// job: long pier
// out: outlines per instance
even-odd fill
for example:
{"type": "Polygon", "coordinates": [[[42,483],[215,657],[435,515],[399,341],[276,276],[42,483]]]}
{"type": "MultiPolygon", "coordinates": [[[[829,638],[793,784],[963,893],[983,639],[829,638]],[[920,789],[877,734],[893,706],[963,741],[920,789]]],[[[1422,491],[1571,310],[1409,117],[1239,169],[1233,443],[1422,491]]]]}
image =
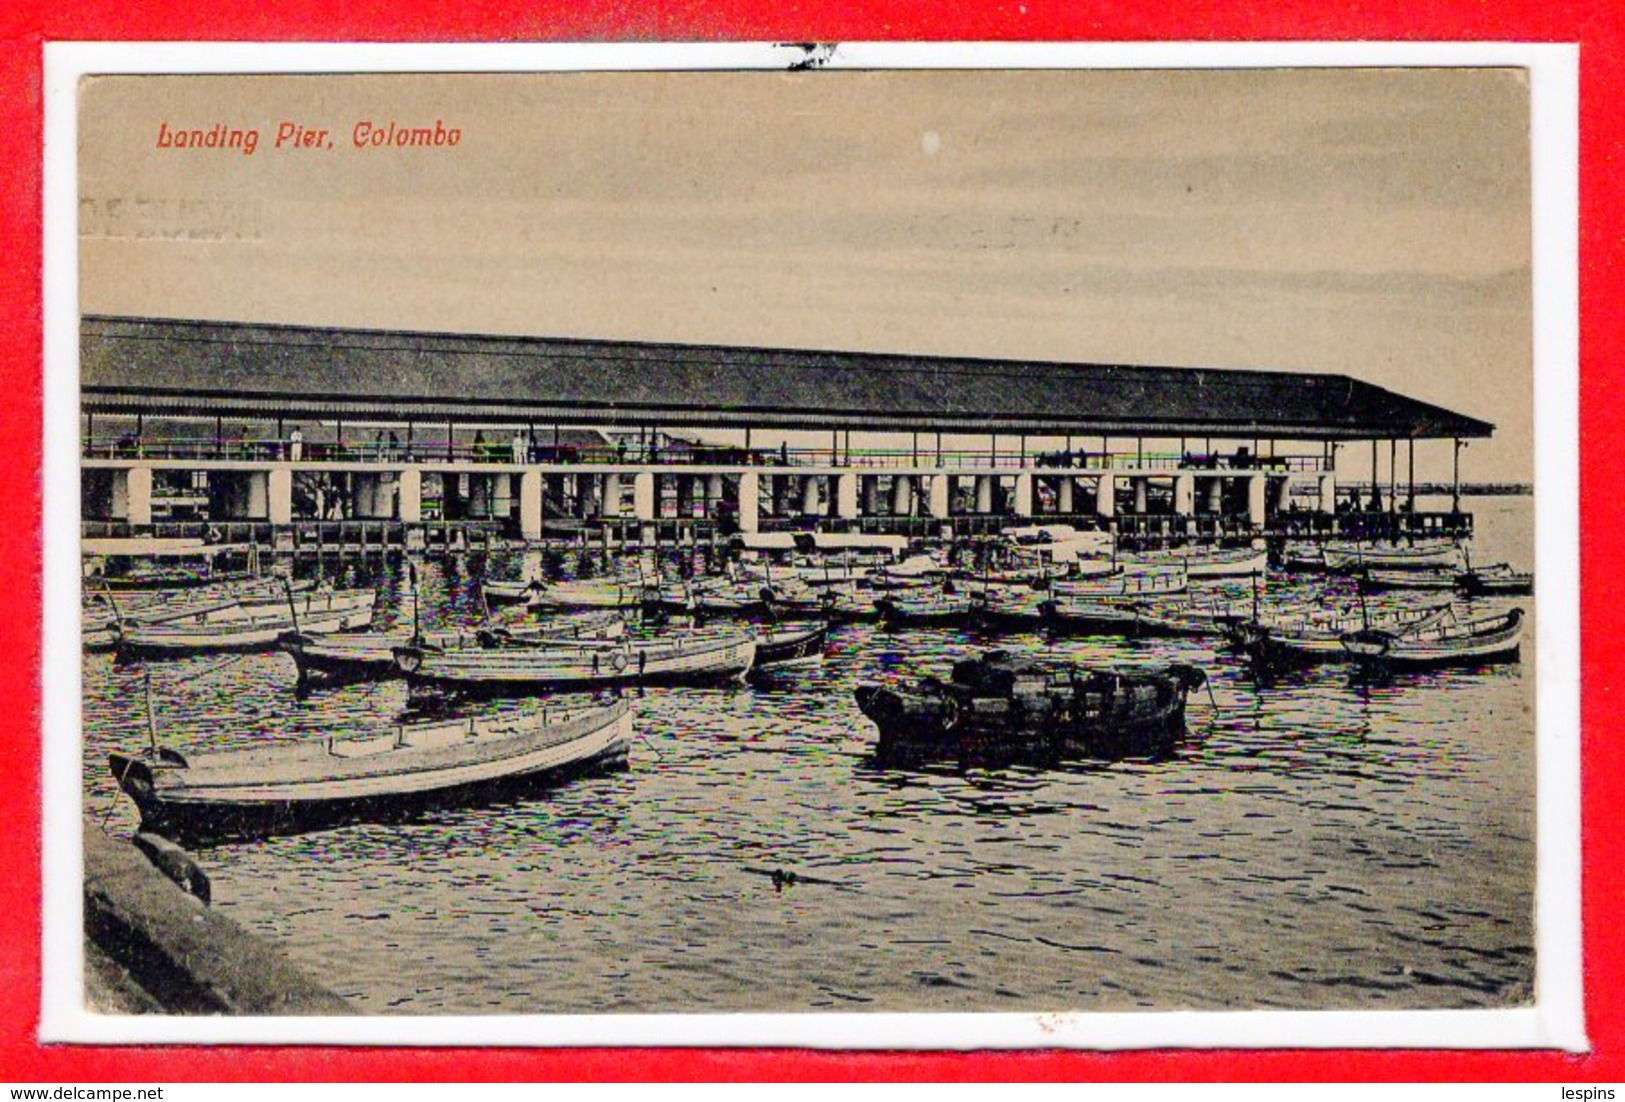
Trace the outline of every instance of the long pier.
{"type": "Polygon", "coordinates": [[[1258,457],[1242,463],[1148,457],[1080,456],[1065,464],[1014,457],[893,458],[883,465],[763,452],[752,462],[534,462],[529,455],[410,459],[392,456],[207,458],[145,453],[134,455],[87,455],[81,462],[86,537],[201,537],[212,543],[244,543],[289,554],[366,554],[397,549],[479,550],[514,539],[530,542],[597,538],[607,543],[689,542],[740,533],[798,530],[894,533],[926,537],[972,536],[1013,524],[1053,523],[1112,532],[1142,543],[1285,538],[1402,538],[1470,535],[1472,518],[1457,507],[1441,512],[1415,512],[1401,487],[1347,493],[1318,456],[1258,457]]]}

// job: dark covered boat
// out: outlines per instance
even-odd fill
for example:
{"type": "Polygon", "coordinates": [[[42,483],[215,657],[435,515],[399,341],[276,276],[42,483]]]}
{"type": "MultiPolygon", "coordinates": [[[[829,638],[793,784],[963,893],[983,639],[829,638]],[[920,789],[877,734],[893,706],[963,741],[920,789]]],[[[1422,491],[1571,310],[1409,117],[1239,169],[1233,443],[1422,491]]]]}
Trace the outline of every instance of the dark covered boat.
{"type": "Polygon", "coordinates": [[[1075,756],[1111,758],[1167,756],[1184,729],[1187,695],[1206,682],[1202,671],[1187,665],[1127,668],[1085,666],[1012,657],[1000,650],[955,663],[949,682],[927,677],[911,688],[864,684],[855,691],[859,708],[879,729],[878,755],[883,758],[937,757],[1042,759],[1075,756]]]}

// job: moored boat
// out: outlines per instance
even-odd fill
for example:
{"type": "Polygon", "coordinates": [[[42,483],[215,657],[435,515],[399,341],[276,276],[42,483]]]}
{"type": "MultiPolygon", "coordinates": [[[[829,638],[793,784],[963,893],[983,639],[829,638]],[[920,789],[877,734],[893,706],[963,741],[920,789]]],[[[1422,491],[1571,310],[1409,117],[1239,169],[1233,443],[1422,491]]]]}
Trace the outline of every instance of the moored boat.
{"type": "Polygon", "coordinates": [[[1170,752],[1184,729],[1187,694],[1206,681],[1200,670],[1183,665],[1136,668],[1096,667],[1021,659],[996,651],[955,663],[948,681],[928,677],[912,686],[866,684],[855,690],[858,707],[879,729],[877,752],[882,758],[1015,756],[1045,758],[1071,755],[1111,757],[1162,757],[1170,752]]]}
{"type": "Polygon", "coordinates": [[[1126,566],[1121,564],[1111,572],[1098,575],[1054,580],[1051,584],[1051,593],[1057,601],[1158,597],[1184,593],[1189,587],[1189,574],[1182,563],[1170,564],[1126,566]]]}
{"type": "Polygon", "coordinates": [[[829,625],[822,621],[812,622],[793,622],[760,628],[756,632],[756,651],[752,672],[810,665],[822,662],[829,633],[829,625]]]}
{"type": "Polygon", "coordinates": [[[486,579],[480,583],[483,599],[490,605],[508,604],[524,602],[538,596],[544,588],[544,583],[537,579],[528,579],[511,581],[486,579]]]}
{"type": "Polygon", "coordinates": [[[1337,573],[1357,572],[1370,568],[1386,570],[1426,570],[1457,569],[1463,564],[1462,546],[1453,540],[1435,541],[1397,546],[1341,542],[1325,544],[1322,549],[1325,570],[1337,573]]]}
{"type": "Polygon", "coordinates": [[[1340,641],[1347,653],[1363,665],[1395,670],[1474,666],[1517,660],[1519,653],[1524,616],[1523,609],[1515,608],[1504,614],[1458,623],[1444,623],[1402,633],[1373,629],[1345,634],[1340,641]]]}
{"type": "Polygon", "coordinates": [[[913,625],[949,625],[961,623],[969,619],[977,607],[976,599],[969,593],[947,591],[933,587],[927,590],[890,591],[873,602],[882,624],[890,626],[913,625]]]}
{"type": "Polygon", "coordinates": [[[1454,590],[1457,585],[1457,574],[1453,570],[1441,568],[1411,569],[1394,569],[1371,566],[1355,573],[1357,584],[1363,592],[1372,593],[1391,591],[1413,591],[1438,592],[1454,590]]]}
{"type": "Polygon", "coordinates": [[[1188,578],[1242,578],[1266,575],[1269,556],[1264,548],[1234,548],[1186,547],[1162,551],[1145,552],[1122,557],[1119,561],[1128,568],[1183,567],[1188,578]]]}
{"type": "Polygon", "coordinates": [[[314,635],[340,632],[366,626],[373,618],[376,593],[371,590],[341,590],[302,594],[278,607],[274,605],[251,609],[238,606],[199,615],[186,620],[168,620],[155,624],[120,624],[117,629],[120,653],[138,653],[153,656],[225,650],[271,649],[284,633],[295,631],[314,635]]]}
{"type": "Polygon", "coordinates": [[[622,643],[613,647],[569,645],[521,646],[498,648],[444,648],[425,644],[395,648],[394,662],[412,685],[474,693],[521,693],[555,689],[589,689],[640,684],[714,684],[742,681],[754,663],[758,640],[746,630],[681,633],[622,643]]]}
{"type": "Polygon", "coordinates": [[[1534,585],[1533,573],[1514,571],[1509,565],[1502,563],[1467,570],[1454,576],[1455,586],[1465,595],[1471,597],[1532,595],[1534,585]]]}
{"type": "Polygon", "coordinates": [[[1230,623],[1225,626],[1225,637],[1252,660],[1256,668],[1267,671],[1346,660],[1348,654],[1342,644],[1343,637],[1353,632],[1374,629],[1401,635],[1422,630],[1442,622],[1452,615],[1451,604],[1444,603],[1428,606],[1358,612],[1338,612],[1297,617],[1250,619],[1230,623]]]}
{"type": "MultiPolygon", "coordinates": [[[[288,631],[278,638],[278,647],[295,659],[300,685],[308,687],[313,680],[348,681],[394,677],[399,673],[394,658],[394,649],[412,645],[415,637],[407,630],[372,632],[318,634],[288,631]]],[[[559,645],[584,645],[591,641],[607,647],[624,635],[625,622],[616,611],[563,617],[541,622],[494,625],[470,631],[425,633],[419,641],[445,649],[559,645]]]]}
{"type": "Polygon", "coordinates": [[[155,747],[142,754],[112,753],[108,759],[115,780],[141,811],[142,828],[191,844],[292,833],[350,822],[409,815],[427,806],[493,799],[588,769],[625,766],[633,730],[630,702],[619,701],[572,711],[538,706],[475,718],[441,719],[384,726],[379,732],[352,738],[329,738],[247,749],[190,753],[155,747]]]}

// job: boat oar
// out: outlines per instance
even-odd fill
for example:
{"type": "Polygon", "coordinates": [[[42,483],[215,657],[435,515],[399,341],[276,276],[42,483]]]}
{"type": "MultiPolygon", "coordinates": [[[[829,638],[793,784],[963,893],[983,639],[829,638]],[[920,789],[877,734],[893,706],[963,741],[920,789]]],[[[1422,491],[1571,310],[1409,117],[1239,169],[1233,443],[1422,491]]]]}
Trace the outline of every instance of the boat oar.
{"type": "Polygon", "coordinates": [[[150,668],[143,667],[143,682],[146,719],[149,737],[149,754],[155,759],[158,754],[157,732],[153,706],[152,702],[150,668]]]}
{"type": "Polygon", "coordinates": [[[407,567],[410,593],[412,600],[412,642],[414,646],[421,646],[422,638],[419,611],[420,602],[415,564],[408,560],[407,567]]]}
{"type": "Polygon", "coordinates": [[[296,636],[301,634],[295,600],[289,579],[283,578],[283,584],[290,613],[290,617],[293,630],[296,636]]]}

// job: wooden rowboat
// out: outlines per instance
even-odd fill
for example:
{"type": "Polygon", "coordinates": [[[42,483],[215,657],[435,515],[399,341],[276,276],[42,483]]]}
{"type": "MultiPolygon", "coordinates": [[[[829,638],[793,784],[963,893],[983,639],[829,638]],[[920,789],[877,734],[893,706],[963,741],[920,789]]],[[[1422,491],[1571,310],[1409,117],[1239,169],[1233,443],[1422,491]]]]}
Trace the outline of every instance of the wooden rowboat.
{"type": "MultiPolygon", "coordinates": [[[[314,681],[343,682],[398,676],[394,650],[414,644],[414,638],[408,630],[389,632],[330,633],[287,632],[278,639],[278,646],[295,660],[300,686],[308,688],[314,681]]],[[[425,633],[420,641],[442,649],[489,648],[551,645],[582,645],[592,640],[607,646],[624,634],[625,622],[617,611],[566,617],[541,622],[496,625],[471,631],[425,633]]]]}
{"type": "Polygon", "coordinates": [[[1269,555],[1265,549],[1188,547],[1164,551],[1147,552],[1124,557],[1119,561],[1128,568],[1169,567],[1183,567],[1189,578],[1242,578],[1266,575],[1269,555]]]}
{"type": "Polygon", "coordinates": [[[1392,570],[1435,570],[1460,568],[1463,560],[1462,546],[1453,541],[1434,541],[1405,546],[1366,545],[1355,543],[1328,543],[1322,548],[1324,569],[1338,573],[1356,572],[1369,568],[1392,570]]]}
{"type": "Polygon", "coordinates": [[[185,754],[159,747],[142,754],[114,753],[108,757],[113,777],[141,811],[142,827],[190,845],[299,832],[347,822],[404,817],[429,806],[495,799],[592,768],[625,766],[633,729],[630,703],[621,701],[574,711],[539,706],[477,718],[443,719],[392,725],[365,737],[315,740],[241,750],[185,754]]]}
{"type": "Polygon", "coordinates": [[[759,629],[755,632],[757,647],[752,672],[774,670],[822,663],[830,626],[823,621],[813,622],[790,623],[759,629]]]}
{"type": "Polygon", "coordinates": [[[1504,614],[1461,623],[1441,624],[1401,634],[1382,630],[1366,630],[1344,635],[1340,641],[1344,649],[1360,664],[1395,670],[1487,665],[1495,662],[1514,661],[1518,659],[1524,616],[1523,610],[1515,608],[1504,614]]]}
{"type": "Polygon", "coordinates": [[[1494,564],[1457,574],[1454,579],[1457,588],[1465,595],[1471,597],[1529,595],[1533,594],[1534,578],[1532,573],[1518,572],[1505,564],[1494,564]]]}
{"type": "Polygon", "coordinates": [[[1110,573],[1096,576],[1055,580],[1051,584],[1051,593],[1057,601],[1160,597],[1186,592],[1189,587],[1189,575],[1182,563],[1176,564],[1121,566],[1110,573]]]}
{"type": "Polygon", "coordinates": [[[521,693],[555,689],[588,689],[639,684],[711,684],[742,681],[754,664],[758,640],[750,632],[739,630],[670,635],[609,647],[556,645],[489,649],[433,647],[427,644],[396,648],[393,655],[398,669],[412,685],[472,693],[521,693]]]}
{"type": "Polygon", "coordinates": [[[364,627],[372,621],[376,596],[373,590],[338,590],[300,595],[280,608],[270,606],[255,610],[239,607],[203,614],[188,620],[167,621],[153,625],[122,625],[119,629],[119,651],[155,656],[225,650],[272,649],[286,632],[326,634],[364,627]]]}
{"type": "Polygon", "coordinates": [[[1444,603],[1426,607],[1373,611],[1363,615],[1358,613],[1283,619],[1250,619],[1225,625],[1226,638],[1247,655],[1258,669],[1269,671],[1321,663],[1344,661],[1349,656],[1341,640],[1350,633],[1371,629],[1405,635],[1438,625],[1452,615],[1451,605],[1444,603]]]}

